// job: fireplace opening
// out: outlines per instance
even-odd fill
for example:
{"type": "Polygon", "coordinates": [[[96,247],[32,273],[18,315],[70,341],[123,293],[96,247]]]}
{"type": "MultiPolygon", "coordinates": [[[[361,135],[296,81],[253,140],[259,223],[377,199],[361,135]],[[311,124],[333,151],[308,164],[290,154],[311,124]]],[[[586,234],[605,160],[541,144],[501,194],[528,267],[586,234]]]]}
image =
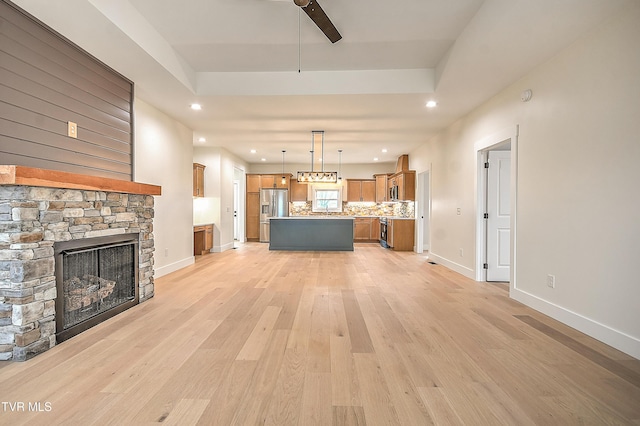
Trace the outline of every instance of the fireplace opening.
{"type": "Polygon", "coordinates": [[[57,293],[56,304],[56,339],[58,343],[68,339],[105,320],[137,304],[138,300],[138,244],[139,234],[121,234],[119,235],[60,242],[54,244],[57,293]]]}

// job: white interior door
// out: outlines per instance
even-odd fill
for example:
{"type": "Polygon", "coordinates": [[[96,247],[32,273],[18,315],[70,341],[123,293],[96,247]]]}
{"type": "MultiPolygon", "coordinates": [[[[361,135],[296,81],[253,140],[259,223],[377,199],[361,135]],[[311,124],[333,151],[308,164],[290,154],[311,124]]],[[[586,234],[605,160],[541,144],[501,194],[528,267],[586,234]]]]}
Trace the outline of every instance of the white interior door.
{"type": "Polygon", "coordinates": [[[511,151],[489,151],[488,154],[487,197],[487,263],[486,280],[508,282],[510,278],[510,205],[511,151]]]}
{"type": "Polygon", "coordinates": [[[234,194],[234,198],[233,202],[234,206],[233,217],[233,232],[234,240],[239,240],[239,220],[238,216],[239,210],[239,203],[240,197],[239,182],[235,180],[233,184],[234,194]]]}

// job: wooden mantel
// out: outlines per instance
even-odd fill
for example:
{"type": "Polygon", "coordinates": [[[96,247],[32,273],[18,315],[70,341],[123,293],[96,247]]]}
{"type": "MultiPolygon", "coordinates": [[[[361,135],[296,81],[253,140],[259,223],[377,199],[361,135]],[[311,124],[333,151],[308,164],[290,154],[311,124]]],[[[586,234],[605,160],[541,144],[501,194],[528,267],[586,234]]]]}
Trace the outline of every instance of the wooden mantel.
{"type": "Polygon", "coordinates": [[[17,185],[47,187],[70,189],[91,190],[146,195],[161,195],[161,186],[121,180],[66,172],[12,165],[0,165],[0,185],[17,185]]]}

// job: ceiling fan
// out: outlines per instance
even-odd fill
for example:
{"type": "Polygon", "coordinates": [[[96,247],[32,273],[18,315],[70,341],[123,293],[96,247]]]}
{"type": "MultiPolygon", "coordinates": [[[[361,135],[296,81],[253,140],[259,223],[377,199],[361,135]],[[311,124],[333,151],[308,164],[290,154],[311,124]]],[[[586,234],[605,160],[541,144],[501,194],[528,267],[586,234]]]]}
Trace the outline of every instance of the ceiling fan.
{"type": "Polygon", "coordinates": [[[295,4],[300,7],[327,37],[333,44],[339,41],[342,37],[336,28],[316,0],[294,0],[295,4]]]}

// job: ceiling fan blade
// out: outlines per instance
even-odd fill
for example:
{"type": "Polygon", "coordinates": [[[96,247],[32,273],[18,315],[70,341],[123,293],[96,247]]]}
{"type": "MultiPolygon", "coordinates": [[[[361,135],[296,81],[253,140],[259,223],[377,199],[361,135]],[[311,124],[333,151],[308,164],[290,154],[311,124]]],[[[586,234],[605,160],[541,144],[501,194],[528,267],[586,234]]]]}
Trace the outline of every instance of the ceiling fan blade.
{"type": "Polygon", "coordinates": [[[327,15],[318,3],[317,0],[310,0],[308,5],[306,7],[302,7],[303,10],[318,27],[327,37],[333,44],[339,41],[342,37],[327,15]]]}

